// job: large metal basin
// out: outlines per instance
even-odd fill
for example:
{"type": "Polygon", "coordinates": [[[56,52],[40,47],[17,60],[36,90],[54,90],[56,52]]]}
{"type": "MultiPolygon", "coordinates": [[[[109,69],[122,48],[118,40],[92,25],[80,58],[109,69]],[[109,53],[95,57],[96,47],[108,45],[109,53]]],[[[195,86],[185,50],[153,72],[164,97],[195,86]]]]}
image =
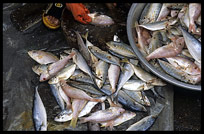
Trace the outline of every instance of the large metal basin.
{"type": "Polygon", "coordinates": [[[174,85],[188,89],[197,91],[201,91],[201,85],[194,85],[185,83],[178,80],[170,77],[166,74],[159,71],[153,66],[150,64],[148,62],[143,56],[140,52],[138,48],[137,49],[136,44],[134,40],[134,36],[136,36],[135,34],[135,30],[134,25],[135,21],[139,19],[141,12],[142,14],[143,9],[147,3],[138,3],[140,4],[135,3],[134,5],[133,3],[130,9],[128,14],[127,25],[127,33],[129,42],[135,53],[138,57],[139,59],[143,64],[145,66],[153,73],[157,76],[169,83],[173,84],[174,85]]]}

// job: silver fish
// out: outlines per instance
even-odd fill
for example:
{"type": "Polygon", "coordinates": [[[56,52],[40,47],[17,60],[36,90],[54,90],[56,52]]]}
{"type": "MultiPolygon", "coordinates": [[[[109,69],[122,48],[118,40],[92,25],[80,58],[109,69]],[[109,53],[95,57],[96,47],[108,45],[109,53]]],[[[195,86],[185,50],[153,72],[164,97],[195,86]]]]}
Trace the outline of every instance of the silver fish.
{"type": "Polygon", "coordinates": [[[60,59],[58,58],[53,54],[49,52],[45,52],[41,50],[30,50],[32,51],[28,51],[28,55],[33,59],[40,64],[47,64],[56,62],[60,59]]]}
{"type": "Polygon", "coordinates": [[[97,73],[95,73],[97,77],[101,78],[101,80],[97,79],[95,80],[98,87],[99,88],[101,88],[106,80],[106,79],[108,72],[109,71],[107,71],[109,66],[108,63],[105,62],[101,60],[99,60],[96,66],[95,72],[97,73]]]}
{"type": "Polygon", "coordinates": [[[155,22],[160,12],[162,5],[161,3],[148,3],[145,7],[143,11],[142,12],[139,22],[141,24],[143,24],[155,22]]]}
{"type": "Polygon", "coordinates": [[[190,53],[194,59],[200,63],[201,63],[201,42],[200,42],[189,33],[184,29],[180,26],[179,27],[179,28],[182,32],[186,45],[190,53]]]}
{"type": "Polygon", "coordinates": [[[86,45],[85,45],[83,40],[80,34],[78,33],[80,32],[74,31],[75,32],[77,36],[77,40],[79,51],[83,57],[86,61],[89,66],[93,65],[92,64],[91,61],[91,57],[88,49],[86,45]]]}
{"type": "Polygon", "coordinates": [[[151,23],[143,24],[139,25],[139,26],[149,30],[152,31],[161,30],[167,28],[172,25],[176,24],[178,21],[178,19],[169,19],[171,20],[167,20],[159,21],[151,23]]]}
{"type": "Polygon", "coordinates": [[[92,20],[90,23],[94,25],[101,26],[105,26],[114,24],[114,23],[113,19],[106,15],[100,15],[97,13],[89,13],[88,16],[90,16],[92,20]]]}
{"type": "Polygon", "coordinates": [[[114,93],[116,89],[116,85],[117,85],[120,73],[120,68],[116,65],[111,64],[109,67],[108,72],[108,78],[110,82],[111,88],[111,92],[114,93]]]}
{"type": "Polygon", "coordinates": [[[34,102],[33,113],[33,117],[35,125],[35,129],[38,131],[46,131],[47,129],[47,115],[46,110],[40,97],[38,91],[38,87],[39,86],[35,87],[35,97],[34,102]]]}

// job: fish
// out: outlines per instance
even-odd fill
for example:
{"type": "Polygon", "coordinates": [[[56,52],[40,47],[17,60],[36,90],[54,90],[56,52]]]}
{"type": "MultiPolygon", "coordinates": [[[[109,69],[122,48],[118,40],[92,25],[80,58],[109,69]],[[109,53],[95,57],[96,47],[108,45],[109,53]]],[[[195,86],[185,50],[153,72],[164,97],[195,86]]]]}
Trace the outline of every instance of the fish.
{"type": "Polygon", "coordinates": [[[154,107],[150,109],[150,115],[143,118],[137,122],[129,126],[126,130],[127,131],[145,131],[149,129],[153,124],[158,117],[159,115],[162,111],[164,107],[163,105],[157,102],[154,106],[154,107]]]}
{"type": "Polygon", "coordinates": [[[109,65],[109,64],[102,60],[99,60],[96,66],[95,73],[97,77],[101,79],[102,80],[96,79],[95,80],[98,87],[99,88],[101,88],[106,80],[107,74],[108,76],[108,70],[107,72],[109,65]]]}
{"type": "Polygon", "coordinates": [[[140,91],[136,91],[123,89],[124,92],[133,99],[137,102],[145,106],[151,106],[149,99],[148,100],[147,96],[143,95],[140,91]]]}
{"type": "Polygon", "coordinates": [[[99,59],[111,64],[118,65],[121,69],[123,72],[123,69],[121,65],[120,64],[120,60],[116,57],[113,56],[107,52],[102,50],[99,48],[95,46],[89,46],[88,48],[92,53],[94,55],[99,59]]]}
{"type": "Polygon", "coordinates": [[[116,118],[121,115],[121,114],[125,112],[125,109],[124,109],[120,107],[110,107],[104,110],[101,110],[90,114],[90,116],[86,117],[81,117],[80,119],[80,123],[84,123],[89,122],[97,123],[106,122],[116,118]]]}
{"type": "Polygon", "coordinates": [[[64,110],[65,108],[64,101],[61,96],[58,89],[59,85],[55,84],[49,84],[51,90],[53,95],[54,96],[56,101],[59,106],[60,106],[61,110],[64,110]]]}
{"type": "Polygon", "coordinates": [[[35,89],[35,96],[34,100],[33,113],[33,117],[35,126],[35,130],[38,131],[47,131],[47,115],[46,110],[42,101],[38,92],[38,86],[36,86],[35,89]]]}
{"type": "Polygon", "coordinates": [[[55,76],[48,81],[49,84],[54,84],[58,83],[61,79],[66,80],[73,74],[76,68],[76,64],[72,64],[68,66],[67,66],[61,70],[61,71],[56,74],[56,76],[55,76]]]}
{"type": "Polygon", "coordinates": [[[171,64],[178,69],[183,71],[191,75],[196,75],[201,74],[201,71],[199,67],[193,62],[187,59],[182,57],[177,56],[175,57],[166,58],[170,64],[171,64]]]}
{"type": "Polygon", "coordinates": [[[185,44],[184,39],[183,37],[179,37],[176,41],[174,41],[169,44],[158,48],[151,53],[147,56],[146,55],[146,60],[149,61],[150,59],[161,58],[166,58],[175,56],[181,52],[185,44]]]}
{"type": "MultiPolygon", "coordinates": [[[[89,114],[95,105],[99,103],[98,102],[90,101],[88,101],[85,106],[79,114],[78,117],[79,118],[89,114]]],[[[57,122],[66,122],[72,119],[72,112],[67,113],[66,111],[66,113],[57,115],[54,120],[57,122]]],[[[105,101],[107,97],[108,96],[104,96],[100,97],[101,100],[105,101]]]]}
{"type": "Polygon", "coordinates": [[[67,110],[71,109],[71,100],[70,99],[65,93],[61,87],[59,83],[57,83],[57,87],[59,91],[59,94],[63,100],[66,104],[66,109],[69,109],[67,110]]]}
{"type": "Polygon", "coordinates": [[[70,109],[68,110],[64,110],[59,113],[54,119],[54,121],[59,122],[66,122],[72,119],[72,116],[69,116],[71,114],[72,115],[72,110],[70,109]],[[69,119],[67,118],[69,117],[69,119]]]}
{"type": "Polygon", "coordinates": [[[131,110],[136,112],[140,111],[143,112],[147,112],[147,109],[142,105],[133,99],[122,90],[120,90],[118,94],[118,102],[121,104],[125,107],[131,110]]]}
{"type": "Polygon", "coordinates": [[[126,59],[125,59],[122,61],[129,63],[132,68],[136,76],[140,79],[147,83],[151,83],[153,85],[158,86],[162,86],[166,85],[163,81],[155,76],[151,75],[150,73],[144,70],[138,66],[134,64],[133,64],[126,59]]]}
{"type": "Polygon", "coordinates": [[[58,57],[53,54],[49,52],[47,52],[40,50],[30,50],[32,51],[28,51],[28,55],[34,60],[38,63],[41,64],[47,64],[56,62],[60,59],[58,57]]]}
{"type": "Polygon", "coordinates": [[[63,59],[53,63],[48,66],[47,71],[42,73],[40,76],[40,82],[46,81],[47,80],[53,77],[66,66],[69,61],[75,54],[73,51],[72,53],[70,53],[67,57],[63,59]]]}
{"type": "MultiPolygon", "coordinates": [[[[184,12],[183,10],[184,14],[184,15],[181,16],[180,19],[181,24],[189,29],[190,23],[189,12],[189,8],[188,7],[184,7],[184,12]]],[[[180,12],[181,12],[181,11],[180,10],[180,12]]]]}
{"type": "MultiPolygon", "coordinates": [[[[92,67],[96,67],[95,66],[98,62],[98,58],[93,55],[90,51],[89,48],[88,50],[90,54],[91,58],[92,67]]],[[[88,39],[88,31],[86,34],[82,36],[86,41],[86,47],[88,48],[89,45],[90,46],[94,46],[88,39]]]]}
{"type": "Polygon", "coordinates": [[[101,127],[108,127],[109,125],[116,126],[117,126],[129,120],[133,119],[136,115],[136,113],[134,112],[130,112],[132,111],[125,110],[125,112],[115,119],[114,119],[112,124],[109,123],[108,125],[108,122],[99,123],[101,124],[101,127]]]}
{"type": "Polygon", "coordinates": [[[93,65],[92,64],[91,61],[91,57],[88,49],[86,45],[85,45],[83,40],[80,34],[78,33],[80,32],[74,31],[77,36],[77,42],[80,54],[81,54],[89,66],[93,65]]]}
{"type": "Polygon", "coordinates": [[[195,21],[198,20],[199,15],[200,17],[201,11],[201,3],[189,3],[189,13],[188,11],[190,21],[189,24],[190,22],[189,27],[189,32],[191,32],[195,34],[196,32],[196,26],[195,21]]]}
{"type": "Polygon", "coordinates": [[[139,27],[142,27],[146,29],[151,31],[155,31],[159,30],[166,29],[170,26],[176,24],[178,21],[177,17],[176,19],[172,18],[174,19],[159,21],[151,23],[144,24],[140,24],[139,27]]]}
{"type": "Polygon", "coordinates": [[[132,47],[122,42],[121,42],[110,41],[106,43],[107,46],[109,50],[113,51],[118,54],[119,54],[128,58],[131,58],[138,59],[138,58],[135,54],[132,48],[130,48],[132,47]]]}
{"type": "Polygon", "coordinates": [[[98,26],[109,26],[114,24],[115,23],[112,18],[106,15],[100,15],[96,12],[94,13],[88,13],[88,16],[91,17],[92,21],[91,20],[90,24],[98,26]]]}
{"type": "Polygon", "coordinates": [[[184,75],[186,74],[182,71],[175,68],[174,66],[167,62],[162,60],[157,59],[160,65],[165,72],[171,76],[173,76],[173,77],[185,82],[188,82],[185,77],[184,75]]]}
{"type": "Polygon", "coordinates": [[[112,55],[121,59],[126,58],[124,56],[116,53],[114,51],[108,50],[108,52],[112,55]]]}
{"type": "Polygon", "coordinates": [[[82,56],[78,51],[77,49],[73,48],[72,47],[72,51],[76,53],[74,57],[73,55],[73,60],[74,62],[79,68],[81,70],[90,76],[90,77],[94,83],[95,83],[94,77],[95,78],[96,78],[95,74],[94,76],[89,66],[86,62],[84,58],[82,56]]]}
{"type": "Polygon", "coordinates": [[[79,89],[69,86],[66,82],[67,81],[61,80],[60,83],[62,88],[66,95],[70,97],[71,98],[80,99],[94,101],[98,102],[102,102],[102,101],[101,99],[93,98],[90,96],[85,92],[79,89]]]}
{"type": "MultiPolygon", "coordinates": [[[[117,98],[118,94],[122,87],[126,82],[127,81],[131,78],[134,73],[133,69],[132,68],[129,64],[125,63],[124,65],[125,71],[120,73],[118,82],[116,83],[118,83],[115,93],[112,94],[111,98],[117,102],[118,99],[117,98]]],[[[136,63],[137,65],[137,62],[136,63]]]]}
{"type": "Polygon", "coordinates": [[[161,34],[160,31],[155,31],[157,32],[154,32],[150,42],[147,50],[147,54],[150,54],[151,53],[158,48],[162,46],[162,42],[161,42],[163,39],[161,34]]]}
{"type": "Polygon", "coordinates": [[[111,64],[110,65],[108,71],[108,78],[110,82],[111,87],[111,91],[113,94],[116,90],[116,85],[117,85],[120,73],[120,69],[117,65],[111,64]]]}
{"type": "Polygon", "coordinates": [[[167,3],[163,3],[160,11],[156,21],[160,21],[167,17],[167,16],[170,12],[170,8],[169,10],[166,4],[167,3]]]}
{"type": "Polygon", "coordinates": [[[151,88],[153,88],[153,85],[149,84],[147,84],[147,83],[143,81],[138,79],[136,80],[131,79],[129,80],[124,84],[122,88],[129,90],[136,91],[140,91],[147,90],[151,88]]]}
{"type": "Polygon", "coordinates": [[[93,86],[93,84],[86,83],[73,81],[68,81],[67,83],[71,86],[79,89],[84,91],[88,93],[92,93],[90,94],[100,96],[104,95],[104,94],[93,86]]]}
{"type": "Polygon", "coordinates": [[[44,64],[40,65],[36,65],[32,67],[33,73],[34,71],[37,75],[41,75],[41,73],[46,72],[46,71],[48,67],[48,65],[44,64]]]}
{"type": "Polygon", "coordinates": [[[80,113],[86,104],[87,102],[87,100],[77,99],[72,99],[72,119],[70,123],[70,126],[74,128],[76,127],[77,122],[79,113],[80,113]]]}
{"type": "Polygon", "coordinates": [[[73,74],[70,78],[70,79],[75,81],[87,83],[92,84],[94,84],[93,80],[87,75],[83,73],[79,73],[79,74],[73,76],[73,74]]]}
{"type": "Polygon", "coordinates": [[[146,5],[141,14],[141,16],[139,22],[141,24],[145,24],[155,22],[157,18],[159,15],[160,11],[162,7],[162,4],[160,3],[150,3],[146,4],[146,5]]]}
{"type": "Polygon", "coordinates": [[[185,43],[189,51],[192,56],[197,62],[201,63],[201,42],[200,42],[189,33],[183,28],[182,27],[182,26],[177,27],[181,30],[185,41],[185,43]]]}

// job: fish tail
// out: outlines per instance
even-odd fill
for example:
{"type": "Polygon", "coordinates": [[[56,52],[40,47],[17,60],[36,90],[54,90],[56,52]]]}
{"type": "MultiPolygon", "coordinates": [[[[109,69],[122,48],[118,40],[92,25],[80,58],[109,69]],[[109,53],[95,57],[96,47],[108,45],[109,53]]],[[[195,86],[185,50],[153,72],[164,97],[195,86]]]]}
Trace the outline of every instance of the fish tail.
{"type": "Polygon", "coordinates": [[[88,30],[85,35],[81,35],[86,41],[88,38],[88,30]]]}
{"type": "Polygon", "coordinates": [[[72,118],[71,123],[70,121],[70,126],[74,128],[76,127],[77,121],[78,118],[72,118]]]}

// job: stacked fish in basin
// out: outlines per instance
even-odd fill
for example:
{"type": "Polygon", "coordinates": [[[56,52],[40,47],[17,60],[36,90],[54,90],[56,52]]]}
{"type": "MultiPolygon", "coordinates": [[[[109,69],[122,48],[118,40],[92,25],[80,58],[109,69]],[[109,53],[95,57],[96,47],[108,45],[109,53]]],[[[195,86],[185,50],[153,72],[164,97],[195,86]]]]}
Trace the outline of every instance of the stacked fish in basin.
{"type": "Polygon", "coordinates": [[[137,35],[137,41],[136,39],[137,46],[147,61],[160,71],[167,73],[171,77],[175,78],[183,82],[194,84],[199,84],[201,80],[201,4],[199,3],[154,3],[146,4],[138,21],[135,22],[135,27],[137,35]]]}
{"type": "MultiPolygon", "coordinates": [[[[141,66],[137,58],[132,49],[129,45],[122,42],[114,41],[110,41],[106,43],[108,50],[107,52],[93,45],[88,39],[88,33],[82,36],[76,30],[77,42],[79,50],[73,48],[69,50],[65,50],[60,56],[60,58],[49,52],[38,50],[33,50],[28,52],[29,56],[39,63],[39,65],[34,65],[32,69],[40,77],[39,81],[42,82],[47,81],[56,100],[62,111],[53,119],[57,122],[65,122],[70,121],[70,126],[74,128],[82,123],[90,122],[95,123],[100,123],[102,127],[108,127],[112,128],[132,119],[136,116],[136,112],[147,112],[146,107],[151,107],[150,102],[144,91],[151,89],[153,91],[155,86],[163,86],[167,85],[163,81],[152,74],[144,70],[141,66]],[[94,111],[92,110],[98,103],[102,108],[94,111]],[[84,43],[83,37],[85,41],[84,43]]],[[[40,102],[40,106],[35,106],[34,118],[36,130],[47,130],[45,122],[47,118],[46,113],[40,116],[41,108],[45,111],[44,107],[36,89],[37,98],[34,100],[40,102]]],[[[140,129],[141,125],[140,123],[132,124],[133,126],[127,130],[145,130],[150,127],[163,108],[160,105],[156,113],[150,115],[140,122],[147,124],[140,129]],[[152,123],[146,121],[148,118],[152,123]]],[[[39,103],[35,103],[35,105],[39,105],[39,103]]]]}

